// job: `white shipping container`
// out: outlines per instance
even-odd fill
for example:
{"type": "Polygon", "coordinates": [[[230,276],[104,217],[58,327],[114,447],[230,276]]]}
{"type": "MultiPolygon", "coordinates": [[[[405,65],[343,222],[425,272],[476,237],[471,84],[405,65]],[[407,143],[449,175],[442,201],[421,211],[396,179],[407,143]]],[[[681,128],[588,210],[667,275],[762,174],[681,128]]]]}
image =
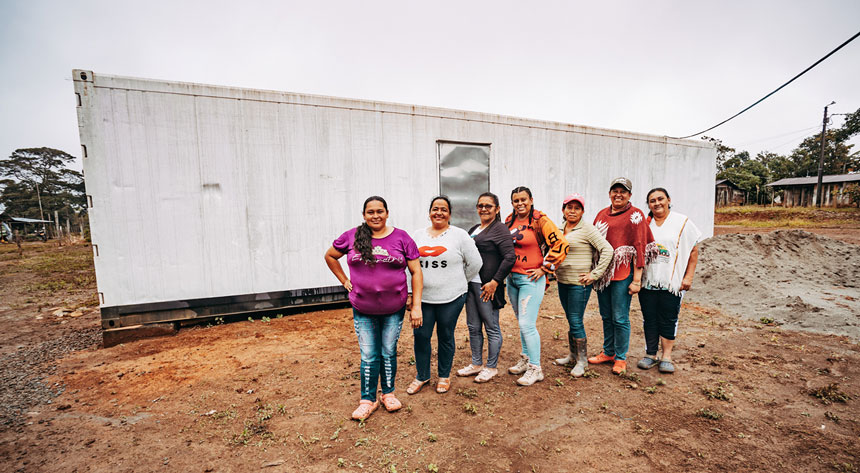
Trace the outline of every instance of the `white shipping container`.
{"type": "Polygon", "coordinates": [[[688,215],[708,237],[713,234],[715,148],[706,142],[456,110],[291,93],[119,77],[73,70],[96,273],[105,330],[131,325],[341,300],[346,296],[323,262],[322,254],[342,232],[361,223],[361,205],[368,195],[381,195],[389,202],[390,224],[409,231],[427,225],[428,200],[442,190],[453,195],[459,224],[478,220],[473,207],[478,194],[488,189],[501,197],[504,217],[510,211],[509,190],[520,185],[531,187],[536,207],[560,224],[562,198],[573,191],[585,195],[587,220],[608,204],[608,186],[613,177],[624,176],[633,180],[633,204],[645,210],[645,192],[656,185],[669,189],[675,209],[688,215]]]}

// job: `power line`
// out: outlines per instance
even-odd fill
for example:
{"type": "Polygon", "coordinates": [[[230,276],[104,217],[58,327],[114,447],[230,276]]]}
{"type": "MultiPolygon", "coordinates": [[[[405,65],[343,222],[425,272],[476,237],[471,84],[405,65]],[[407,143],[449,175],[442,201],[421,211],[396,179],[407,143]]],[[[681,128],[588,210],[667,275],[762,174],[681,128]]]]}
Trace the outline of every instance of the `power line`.
{"type": "Polygon", "coordinates": [[[672,138],[677,139],[685,139],[697,136],[712,130],[724,124],[742,114],[760,103],[812,69],[838,51],[858,37],[860,36],[860,32],[858,32],[826,55],[776,89],[749,106],[734,115],[711,127],[697,133],[696,133],[682,137],[672,138]]]}
{"type": "Polygon", "coordinates": [[[765,142],[770,141],[790,135],[795,135],[801,133],[805,133],[814,129],[816,129],[820,126],[817,123],[816,125],[802,129],[797,130],[784,133],[768,137],[745,142],[735,145],[736,147],[740,147],[745,146],[751,144],[765,142]]]}

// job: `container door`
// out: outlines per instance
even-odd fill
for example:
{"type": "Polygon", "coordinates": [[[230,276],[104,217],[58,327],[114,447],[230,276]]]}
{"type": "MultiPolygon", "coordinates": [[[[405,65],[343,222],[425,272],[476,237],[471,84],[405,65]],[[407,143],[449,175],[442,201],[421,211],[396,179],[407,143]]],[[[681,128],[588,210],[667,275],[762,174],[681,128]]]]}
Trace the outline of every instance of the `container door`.
{"type": "Polygon", "coordinates": [[[438,141],[440,193],[448,196],[452,202],[453,212],[451,220],[451,224],[467,230],[473,225],[479,221],[475,208],[478,196],[482,193],[489,191],[489,166],[490,144],[460,143],[438,141]]]}

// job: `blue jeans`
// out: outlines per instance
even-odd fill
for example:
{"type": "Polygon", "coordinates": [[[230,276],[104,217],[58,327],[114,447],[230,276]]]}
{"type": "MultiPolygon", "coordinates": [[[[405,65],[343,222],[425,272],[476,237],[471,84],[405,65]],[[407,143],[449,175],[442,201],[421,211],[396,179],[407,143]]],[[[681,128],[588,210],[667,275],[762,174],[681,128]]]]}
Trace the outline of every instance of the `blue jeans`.
{"type": "Polygon", "coordinates": [[[487,368],[496,368],[500,350],[503,342],[499,322],[499,310],[494,308],[492,300],[485,302],[481,300],[481,284],[476,282],[468,282],[469,289],[466,304],[467,322],[471,352],[471,364],[478,366],[483,365],[483,338],[482,326],[486,330],[488,343],[487,358],[487,368]]]}
{"type": "Polygon", "coordinates": [[[566,315],[569,325],[569,334],[574,338],[581,339],[586,337],[583,321],[584,314],[591,292],[591,285],[584,286],[580,285],[572,285],[558,282],[558,291],[561,303],[566,315]]]}
{"type": "Polygon", "coordinates": [[[528,357],[531,364],[540,366],[540,337],[536,325],[539,308],[543,298],[546,285],[546,275],[535,281],[530,281],[527,275],[518,273],[511,273],[508,279],[507,288],[512,307],[518,321],[523,353],[528,357]]]}
{"type": "Polygon", "coordinates": [[[603,291],[597,291],[600,312],[603,324],[603,332],[604,336],[603,351],[607,356],[614,356],[619,360],[626,360],[626,355],[629,348],[630,325],[629,312],[632,296],[628,293],[628,289],[633,279],[632,268],[631,273],[626,279],[619,281],[612,281],[603,291]]]}
{"type": "Polygon", "coordinates": [[[354,324],[355,331],[358,338],[361,356],[360,371],[361,393],[361,400],[376,401],[377,384],[381,381],[383,395],[393,392],[397,366],[397,344],[401,331],[405,310],[405,306],[394,314],[386,315],[369,315],[361,313],[353,308],[354,324]]]}
{"type": "Polygon", "coordinates": [[[413,330],[414,340],[414,349],[418,381],[425,381],[430,379],[431,340],[435,324],[436,327],[438,350],[438,359],[437,370],[439,378],[448,378],[451,371],[455,349],[454,331],[460,314],[466,301],[466,294],[464,293],[453,301],[441,304],[421,303],[423,318],[422,326],[413,330]]]}

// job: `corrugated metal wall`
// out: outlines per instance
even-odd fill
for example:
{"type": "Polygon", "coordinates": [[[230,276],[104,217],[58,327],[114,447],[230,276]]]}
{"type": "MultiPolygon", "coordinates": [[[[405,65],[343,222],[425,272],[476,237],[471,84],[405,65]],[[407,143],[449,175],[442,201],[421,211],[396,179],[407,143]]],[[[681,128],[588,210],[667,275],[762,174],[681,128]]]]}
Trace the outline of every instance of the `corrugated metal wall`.
{"type": "Polygon", "coordinates": [[[74,71],[82,145],[88,150],[84,165],[88,195],[92,197],[90,217],[99,291],[104,295],[103,306],[111,306],[338,285],[321,259],[324,251],[341,232],[361,222],[361,204],[368,195],[380,194],[390,202],[390,224],[409,230],[428,224],[426,213],[429,198],[439,192],[437,140],[491,143],[490,188],[502,198],[504,212],[510,212],[509,191],[517,185],[531,187],[537,208],[546,211],[554,221],[560,222],[560,201],[574,190],[585,195],[587,220],[608,204],[608,182],[622,174],[634,181],[633,204],[644,209],[645,192],[656,185],[669,189],[675,209],[688,215],[709,237],[713,230],[715,150],[705,142],[673,140],[655,136],[476,113],[366,101],[96,75],[86,71],[74,71]]]}

